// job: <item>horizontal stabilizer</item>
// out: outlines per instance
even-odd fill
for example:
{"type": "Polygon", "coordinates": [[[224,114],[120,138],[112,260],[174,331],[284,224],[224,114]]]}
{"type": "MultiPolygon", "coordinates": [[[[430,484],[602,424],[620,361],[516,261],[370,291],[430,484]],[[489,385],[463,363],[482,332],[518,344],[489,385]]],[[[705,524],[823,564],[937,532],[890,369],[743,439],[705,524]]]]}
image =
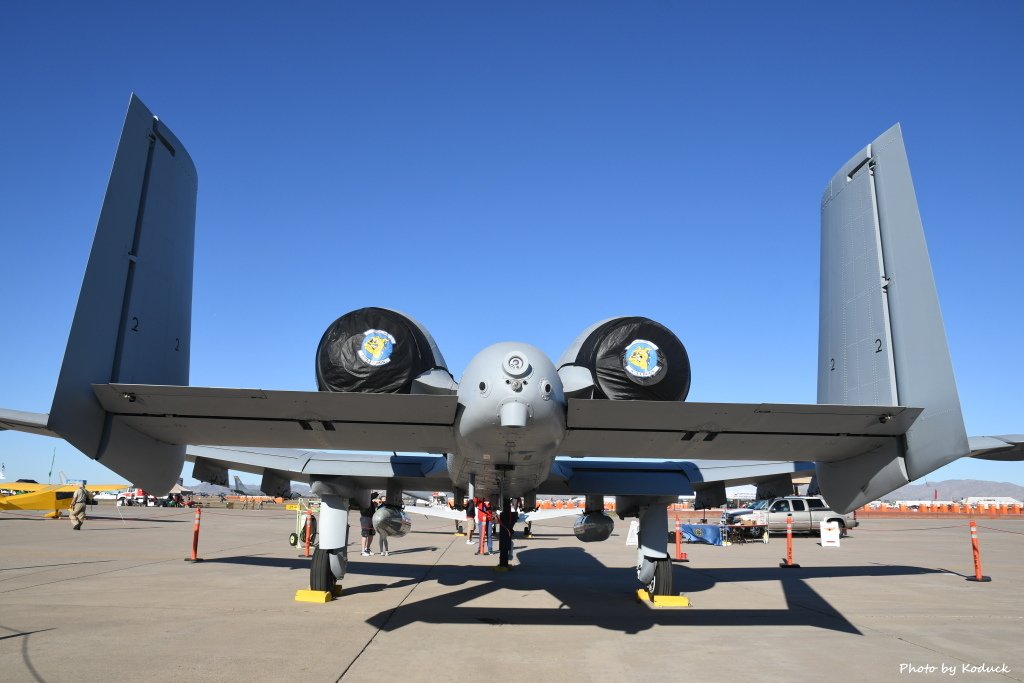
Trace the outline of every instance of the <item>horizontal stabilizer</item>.
{"type": "Polygon", "coordinates": [[[24,432],[40,435],[54,437],[59,436],[47,427],[49,416],[46,414],[0,409],[0,430],[8,430],[24,432]]]}
{"type": "Polygon", "coordinates": [[[1024,460],[1024,435],[1014,435],[969,437],[968,441],[971,451],[971,457],[988,460],[999,461],[1019,461],[1024,460]]]}

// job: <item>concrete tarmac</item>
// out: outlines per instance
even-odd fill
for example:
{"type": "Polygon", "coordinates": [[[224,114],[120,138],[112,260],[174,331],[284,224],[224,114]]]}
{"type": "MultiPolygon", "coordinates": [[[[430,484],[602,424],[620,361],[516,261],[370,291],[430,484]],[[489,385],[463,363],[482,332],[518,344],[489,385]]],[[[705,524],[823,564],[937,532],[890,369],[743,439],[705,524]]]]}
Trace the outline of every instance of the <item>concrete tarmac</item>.
{"type": "Polygon", "coordinates": [[[627,522],[616,522],[615,534],[605,543],[583,545],[571,533],[572,517],[534,524],[535,538],[517,540],[513,572],[495,573],[496,557],[476,556],[448,520],[413,517],[414,532],[391,542],[391,556],[359,557],[358,520],[353,514],[349,571],[341,598],[325,605],[294,602],[295,589],[307,587],[308,561],[286,543],[296,518],[286,510],[204,510],[199,547],[200,563],[188,563],[194,514],[190,509],[94,507],[82,531],[73,531],[69,522],[40,519],[39,513],[0,513],[0,681],[164,680],[371,681],[391,680],[630,681],[645,678],[776,681],[904,681],[921,680],[1024,681],[1024,524],[1016,520],[980,520],[983,567],[992,583],[966,582],[974,573],[968,528],[962,520],[869,520],[836,548],[822,548],[814,537],[796,537],[794,553],[800,570],[777,567],[785,552],[785,537],[726,547],[684,545],[690,563],[674,565],[675,588],[691,597],[693,608],[655,610],[635,600],[635,549],[625,546],[627,522]]]}

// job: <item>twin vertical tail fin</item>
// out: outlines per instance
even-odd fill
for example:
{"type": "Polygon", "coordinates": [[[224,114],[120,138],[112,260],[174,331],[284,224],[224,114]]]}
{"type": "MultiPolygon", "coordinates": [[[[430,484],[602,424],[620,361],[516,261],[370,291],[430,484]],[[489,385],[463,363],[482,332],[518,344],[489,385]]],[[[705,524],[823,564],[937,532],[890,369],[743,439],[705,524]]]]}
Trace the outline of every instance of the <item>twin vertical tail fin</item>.
{"type": "Polygon", "coordinates": [[[849,510],[864,504],[967,454],[969,449],[931,267],[901,131],[897,123],[853,157],[831,180],[821,201],[821,285],[818,386],[818,403],[904,406],[925,409],[901,442],[842,461],[817,464],[817,486],[835,509],[849,510]]]}
{"type": "Polygon", "coordinates": [[[177,482],[184,460],[184,446],[164,444],[121,424],[101,407],[92,389],[92,384],[122,383],[188,385],[197,175],[191,158],[172,132],[132,95],[103,204],[70,333],[47,426],[87,455],[150,492],[161,494],[177,482]]]}

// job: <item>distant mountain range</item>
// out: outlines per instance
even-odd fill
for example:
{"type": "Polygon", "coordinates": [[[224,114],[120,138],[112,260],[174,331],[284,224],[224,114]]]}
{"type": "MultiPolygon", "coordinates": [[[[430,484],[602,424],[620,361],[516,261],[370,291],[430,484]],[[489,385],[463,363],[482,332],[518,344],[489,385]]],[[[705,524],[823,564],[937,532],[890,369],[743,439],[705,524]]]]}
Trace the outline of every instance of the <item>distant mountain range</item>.
{"type": "MultiPolygon", "coordinates": [[[[234,491],[231,487],[227,487],[204,483],[198,483],[192,486],[186,486],[184,487],[196,493],[216,496],[221,494],[228,495],[234,495],[234,491]]],[[[308,496],[311,488],[306,484],[295,482],[291,482],[291,489],[294,493],[303,496],[308,496]]],[[[248,484],[254,489],[259,485],[257,484],[248,484]]]]}
{"type": "Polygon", "coordinates": [[[967,479],[969,480],[951,480],[936,482],[927,481],[922,484],[910,484],[902,487],[883,497],[884,501],[909,500],[951,500],[955,501],[968,497],[1010,497],[1020,500],[1024,500],[1024,486],[1005,482],[997,482],[967,479]]]}

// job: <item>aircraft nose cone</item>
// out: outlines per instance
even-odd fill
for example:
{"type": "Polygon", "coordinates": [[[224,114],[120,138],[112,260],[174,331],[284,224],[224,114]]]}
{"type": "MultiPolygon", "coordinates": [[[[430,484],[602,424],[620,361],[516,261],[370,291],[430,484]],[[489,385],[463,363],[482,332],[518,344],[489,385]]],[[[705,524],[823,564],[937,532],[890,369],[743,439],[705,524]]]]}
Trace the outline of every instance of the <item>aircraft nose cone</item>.
{"type": "Polygon", "coordinates": [[[500,419],[501,427],[521,428],[526,426],[528,417],[528,408],[526,404],[515,401],[509,401],[500,406],[500,419]]]}

